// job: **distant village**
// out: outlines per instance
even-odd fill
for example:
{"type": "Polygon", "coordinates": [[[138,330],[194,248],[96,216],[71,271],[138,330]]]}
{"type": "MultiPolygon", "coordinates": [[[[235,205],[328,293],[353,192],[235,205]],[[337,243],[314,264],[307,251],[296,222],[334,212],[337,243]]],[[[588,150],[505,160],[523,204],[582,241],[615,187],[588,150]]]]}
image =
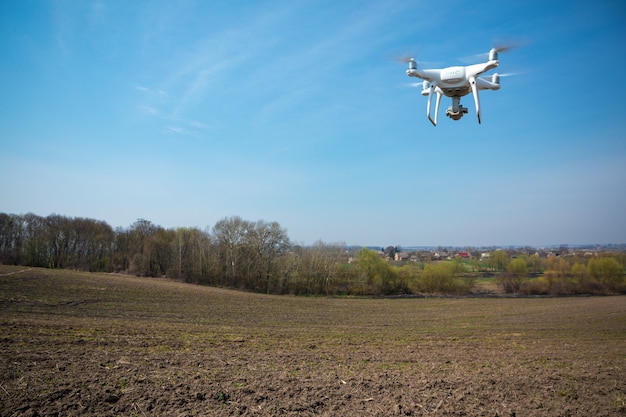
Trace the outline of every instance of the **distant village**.
{"type": "MultiPolygon", "coordinates": [[[[435,261],[452,260],[457,259],[462,260],[487,261],[495,251],[505,251],[510,258],[515,259],[518,255],[533,256],[541,258],[547,258],[565,256],[575,256],[590,257],[609,252],[626,252],[626,244],[610,244],[606,245],[560,245],[539,247],[521,246],[497,247],[467,247],[463,248],[453,247],[411,247],[389,246],[384,248],[374,247],[369,247],[370,249],[377,250],[380,256],[391,262],[402,264],[409,262],[420,263],[427,263],[435,261]]],[[[356,258],[351,257],[349,263],[355,262],[356,258]]],[[[358,253],[358,250],[353,252],[358,253]]]]}

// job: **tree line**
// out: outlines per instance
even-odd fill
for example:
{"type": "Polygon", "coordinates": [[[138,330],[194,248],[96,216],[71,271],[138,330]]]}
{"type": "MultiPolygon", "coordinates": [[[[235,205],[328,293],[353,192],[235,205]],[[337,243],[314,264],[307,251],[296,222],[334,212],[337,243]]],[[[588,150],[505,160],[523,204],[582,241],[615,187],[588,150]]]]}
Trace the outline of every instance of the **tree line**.
{"type": "Polygon", "coordinates": [[[601,293],[626,291],[623,272],[626,261],[624,254],[587,258],[539,258],[535,256],[513,256],[505,251],[495,251],[486,263],[480,264],[460,261],[392,263],[383,252],[362,248],[357,252],[349,251],[343,243],[327,243],[320,241],[306,247],[291,242],[285,229],[276,222],[250,221],[234,216],[218,220],[213,227],[202,230],[196,227],[164,228],[144,219],[139,219],[127,228],[113,228],[104,221],[54,214],[44,217],[30,213],[23,215],[0,213],[0,263],[49,268],[63,268],[96,272],[122,273],[150,277],[164,276],[186,282],[274,294],[379,295],[422,293],[466,294],[473,291],[477,279],[485,275],[495,275],[495,280],[505,292],[533,294],[571,294],[583,292],[601,293]]]}
{"type": "Polygon", "coordinates": [[[345,245],[320,242],[306,248],[291,243],[285,229],[276,222],[249,221],[236,216],[219,220],[212,228],[204,230],[186,227],[167,229],[141,218],[127,228],[113,228],[105,222],[88,218],[70,217],[54,214],[44,217],[30,213],[23,215],[0,213],[0,263],[51,268],[63,268],[97,272],[123,273],[149,277],[166,276],[186,282],[234,288],[252,291],[281,294],[285,293],[304,294],[328,293],[331,281],[335,276],[337,266],[346,262],[345,245]]]}

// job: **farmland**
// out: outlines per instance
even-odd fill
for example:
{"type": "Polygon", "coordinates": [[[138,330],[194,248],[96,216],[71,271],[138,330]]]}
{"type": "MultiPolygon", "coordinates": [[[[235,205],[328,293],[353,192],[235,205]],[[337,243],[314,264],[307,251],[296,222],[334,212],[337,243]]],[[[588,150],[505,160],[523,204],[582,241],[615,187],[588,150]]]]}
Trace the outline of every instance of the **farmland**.
{"type": "Polygon", "coordinates": [[[626,296],[550,298],[336,298],[261,295],[180,283],[171,280],[0,265],[0,416],[94,415],[117,416],[232,416],[309,416],[316,415],[373,416],[394,415],[603,416],[626,415],[626,296]]]}

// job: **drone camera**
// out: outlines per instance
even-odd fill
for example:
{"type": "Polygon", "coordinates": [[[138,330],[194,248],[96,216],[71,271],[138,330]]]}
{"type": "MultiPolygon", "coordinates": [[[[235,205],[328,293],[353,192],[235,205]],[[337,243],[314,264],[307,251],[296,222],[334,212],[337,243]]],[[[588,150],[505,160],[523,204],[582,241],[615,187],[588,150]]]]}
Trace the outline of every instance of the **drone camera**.
{"type": "Polygon", "coordinates": [[[468,114],[468,108],[462,106],[460,103],[456,112],[453,106],[448,107],[447,111],[446,112],[446,116],[447,116],[454,120],[458,120],[462,118],[464,114],[468,114]]]}

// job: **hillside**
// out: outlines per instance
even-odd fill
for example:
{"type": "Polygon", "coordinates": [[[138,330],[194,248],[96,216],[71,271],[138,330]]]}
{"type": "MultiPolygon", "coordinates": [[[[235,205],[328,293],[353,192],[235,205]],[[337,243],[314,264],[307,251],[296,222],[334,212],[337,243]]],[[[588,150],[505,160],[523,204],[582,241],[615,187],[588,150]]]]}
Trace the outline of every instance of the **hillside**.
{"type": "Polygon", "coordinates": [[[87,415],[134,416],[326,415],[369,416],[396,415],[539,415],[543,416],[584,415],[606,416],[626,413],[626,393],[624,337],[626,333],[626,296],[534,299],[375,299],[315,298],[259,295],[180,283],[171,280],[5,266],[0,266],[0,416],[87,415]]]}

